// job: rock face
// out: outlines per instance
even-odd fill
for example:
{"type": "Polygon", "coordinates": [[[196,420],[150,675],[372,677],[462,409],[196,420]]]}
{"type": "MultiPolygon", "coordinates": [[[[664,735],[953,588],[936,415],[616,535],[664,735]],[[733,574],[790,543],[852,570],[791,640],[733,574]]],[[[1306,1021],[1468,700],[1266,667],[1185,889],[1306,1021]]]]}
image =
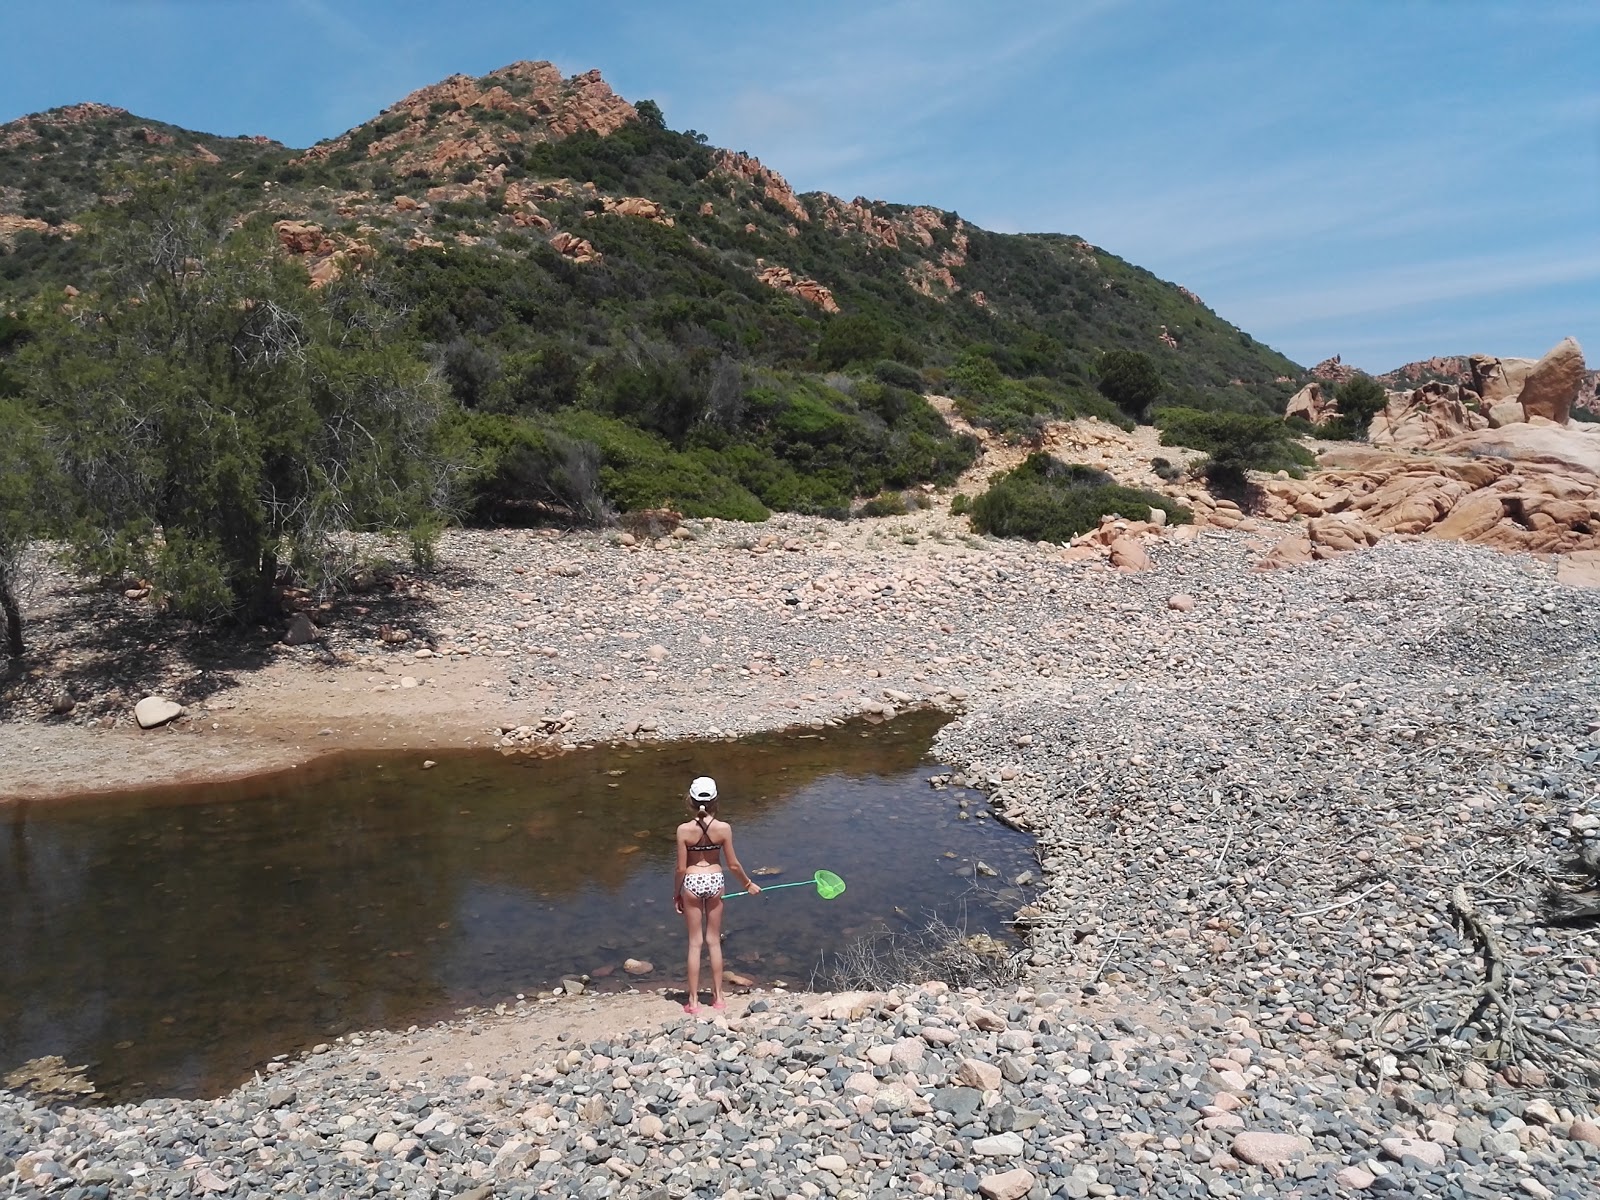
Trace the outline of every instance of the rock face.
{"type": "Polygon", "coordinates": [[[1596,475],[1600,475],[1600,426],[1580,423],[1563,427],[1540,419],[1460,434],[1437,447],[1442,452],[1507,458],[1517,462],[1596,475]]]}
{"type": "Polygon", "coordinates": [[[1506,400],[1514,400],[1521,390],[1523,382],[1538,360],[1522,358],[1501,358],[1490,355],[1472,355],[1469,361],[1473,387],[1487,407],[1506,400]]]}
{"type": "Polygon", "coordinates": [[[605,137],[638,117],[633,106],[616,95],[597,70],[565,79],[552,63],[515,62],[480,79],[458,74],[413,92],[385,111],[378,119],[306,152],[304,161],[321,161],[356,144],[355,134],[373,125],[388,132],[364,142],[367,157],[380,157],[398,151],[394,166],[398,174],[417,172],[438,173],[454,163],[479,161],[496,154],[507,144],[553,142],[586,130],[605,137]],[[486,124],[480,119],[489,111],[527,118],[521,129],[503,121],[486,124]]]}
{"type": "Polygon", "coordinates": [[[1527,418],[1541,417],[1559,424],[1567,424],[1585,378],[1585,364],[1581,349],[1575,339],[1568,337],[1547,353],[1527,374],[1517,398],[1527,418]]]}
{"type": "Polygon", "coordinates": [[[723,151],[716,156],[715,168],[736,183],[755,188],[763,198],[771,200],[796,221],[809,222],[811,218],[809,212],[799,200],[786,180],[779,174],[764,166],[759,160],[749,154],[723,151]]]}
{"type": "Polygon", "coordinates": [[[1503,440],[1508,433],[1573,441],[1585,436],[1552,426],[1518,425],[1505,430],[1487,430],[1459,439],[1460,453],[1447,456],[1386,453],[1352,446],[1324,456],[1324,463],[1334,467],[1305,480],[1266,480],[1262,515],[1278,521],[1309,514],[1303,534],[1281,540],[1259,565],[1282,566],[1323,558],[1367,546],[1392,533],[1471,542],[1506,550],[1567,554],[1600,550],[1600,435],[1585,438],[1593,455],[1590,466],[1509,456],[1524,453],[1503,440]],[[1472,457],[1471,443],[1482,440],[1482,457],[1472,457]]]}
{"type": "Polygon", "coordinates": [[[1320,382],[1314,380],[1298,391],[1289,401],[1284,414],[1286,419],[1300,417],[1314,426],[1322,425],[1339,414],[1336,402],[1326,396],[1320,382]]]}
{"type": "Polygon", "coordinates": [[[1342,383],[1354,378],[1357,373],[1356,368],[1343,364],[1339,355],[1335,355],[1313,366],[1308,373],[1314,378],[1328,382],[1342,383]]]}
{"type": "Polygon", "coordinates": [[[1421,449],[1439,444],[1463,433],[1488,427],[1487,419],[1466,406],[1471,394],[1463,387],[1429,382],[1408,393],[1390,393],[1387,405],[1373,417],[1368,433],[1368,441],[1375,446],[1411,449],[1421,449]]]}
{"type": "Polygon", "coordinates": [[[829,288],[815,280],[807,278],[797,278],[789,269],[776,265],[762,267],[757,273],[756,278],[767,286],[796,295],[830,313],[838,313],[840,309],[829,288]]]}

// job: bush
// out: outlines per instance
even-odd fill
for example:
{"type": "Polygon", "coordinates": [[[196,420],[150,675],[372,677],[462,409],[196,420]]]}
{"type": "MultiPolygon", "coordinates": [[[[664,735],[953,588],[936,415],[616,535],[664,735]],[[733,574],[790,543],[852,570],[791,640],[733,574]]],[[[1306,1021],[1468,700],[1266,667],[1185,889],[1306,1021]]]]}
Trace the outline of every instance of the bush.
{"type": "Polygon", "coordinates": [[[918,369],[892,359],[884,359],[876,363],[873,369],[874,376],[882,383],[920,393],[925,389],[922,374],[918,369]]]}
{"type": "Polygon", "coordinates": [[[1130,350],[1110,350],[1102,353],[1097,364],[1098,391],[1135,421],[1142,421],[1163,390],[1161,378],[1151,357],[1143,352],[1130,350]]]}
{"type": "Polygon", "coordinates": [[[1337,416],[1315,431],[1320,435],[1331,439],[1364,440],[1374,416],[1385,407],[1387,400],[1385,389],[1369,376],[1359,374],[1336,388],[1334,394],[1339,412],[1337,416]]]}
{"type": "Polygon", "coordinates": [[[979,532],[1038,541],[1063,542],[1098,527],[1104,516],[1116,514],[1131,519],[1143,519],[1151,508],[1162,509],[1172,524],[1187,523],[1191,518],[1190,511],[1159,494],[1119,485],[1106,473],[1081,465],[1065,464],[1043,453],[1034,453],[1013,471],[997,477],[971,505],[971,523],[979,532]]]}
{"type": "Polygon", "coordinates": [[[904,497],[901,493],[889,491],[881,493],[863,504],[856,515],[865,518],[899,516],[906,515],[908,508],[904,497]]]}
{"type": "Polygon", "coordinates": [[[953,516],[958,516],[966,514],[970,507],[970,500],[965,494],[958,492],[952,496],[949,512],[953,516]]]}
{"type": "Polygon", "coordinates": [[[1231,412],[1203,412],[1182,408],[1165,408],[1154,414],[1163,445],[1182,446],[1206,452],[1209,456],[1196,471],[1212,485],[1226,489],[1241,489],[1248,483],[1248,470],[1295,470],[1315,464],[1315,455],[1295,441],[1278,417],[1231,412]]]}

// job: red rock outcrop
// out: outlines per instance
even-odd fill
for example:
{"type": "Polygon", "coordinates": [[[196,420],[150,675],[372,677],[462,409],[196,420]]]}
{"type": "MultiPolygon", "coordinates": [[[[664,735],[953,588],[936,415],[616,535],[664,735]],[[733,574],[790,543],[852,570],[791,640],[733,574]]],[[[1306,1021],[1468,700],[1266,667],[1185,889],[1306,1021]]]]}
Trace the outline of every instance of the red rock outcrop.
{"type": "Polygon", "coordinates": [[[348,270],[357,270],[372,258],[374,251],[370,244],[341,234],[330,235],[319,225],[307,221],[279,220],[273,228],[280,245],[289,253],[304,260],[313,288],[321,288],[339,278],[348,270]]]}
{"type": "Polygon", "coordinates": [[[795,277],[789,269],[779,266],[765,266],[757,272],[756,278],[770,287],[796,295],[830,313],[838,313],[840,309],[829,288],[812,279],[795,277]]]}
{"type": "Polygon", "coordinates": [[[559,231],[550,238],[549,245],[558,253],[570,258],[579,263],[598,261],[601,257],[590,242],[565,231],[559,231]]]}
{"type": "Polygon", "coordinates": [[[1477,390],[1474,373],[1469,359],[1462,356],[1438,356],[1410,363],[1380,375],[1374,376],[1377,382],[1392,390],[1408,390],[1426,382],[1435,381],[1464,385],[1477,390]]]}
{"type": "Polygon", "coordinates": [[[10,246],[17,234],[28,231],[44,235],[63,237],[71,237],[82,231],[81,227],[71,222],[64,222],[59,225],[53,225],[41,219],[25,217],[17,214],[0,213],[0,242],[10,246]]]}
{"type": "Polygon", "coordinates": [[[1342,383],[1354,378],[1357,373],[1357,369],[1342,363],[1340,356],[1336,354],[1312,367],[1308,374],[1314,378],[1333,383],[1342,383]]]}
{"type": "MultiPolygon", "coordinates": [[[[367,157],[402,151],[394,166],[401,173],[438,173],[454,163],[481,161],[511,144],[556,141],[585,130],[605,136],[638,117],[633,106],[616,95],[596,70],[566,79],[550,62],[517,62],[478,80],[466,75],[454,75],[409,94],[370,124],[389,131],[366,144],[367,157]],[[486,123],[479,119],[488,110],[527,117],[528,128],[519,129],[503,122],[486,123]]],[[[318,161],[350,147],[363,126],[305,152],[303,160],[318,161]]]]}
{"type": "MultiPolygon", "coordinates": [[[[1502,549],[1548,553],[1600,550],[1600,475],[1565,467],[1493,457],[1421,456],[1348,447],[1331,457],[1341,465],[1302,481],[1273,479],[1264,481],[1263,517],[1282,521],[1309,514],[1306,531],[1315,558],[1356,548],[1389,534],[1407,534],[1466,541],[1502,549]]],[[[1280,544],[1283,554],[1268,556],[1274,566],[1299,557],[1301,547],[1280,544]]]]}
{"type": "Polygon", "coordinates": [[[786,180],[779,174],[766,167],[756,158],[742,152],[719,151],[715,159],[715,170],[755,187],[762,196],[773,201],[796,221],[810,222],[810,213],[799,200],[786,180]]]}
{"type": "Polygon", "coordinates": [[[639,217],[667,227],[674,227],[675,221],[658,202],[642,197],[628,197],[614,198],[607,196],[602,196],[603,211],[608,214],[639,217]]]}

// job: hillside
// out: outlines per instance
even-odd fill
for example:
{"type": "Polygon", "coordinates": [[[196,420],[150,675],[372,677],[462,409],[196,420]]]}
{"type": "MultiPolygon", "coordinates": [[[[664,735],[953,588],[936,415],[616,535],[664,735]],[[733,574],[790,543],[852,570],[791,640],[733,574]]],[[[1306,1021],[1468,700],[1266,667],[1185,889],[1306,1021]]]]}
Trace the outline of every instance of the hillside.
{"type": "MultiPolygon", "coordinates": [[[[480,441],[548,465],[572,444],[598,449],[608,501],[622,509],[671,502],[685,510],[757,517],[769,507],[829,512],[880,488],[954,477],[972,454],[912,392],[951,391],[976,423],[1024,436],[1047,415],[1116,414],[1093,388],[1099,353],[1120,348],[1149,354],[1165,385],[1165,402],[1280,410],[1302,370],[1213,313],[1196,296],[1075,236],[993,234],[938,208],[794,192],[782,176],[750,155],[712,148],[698,133],[670,131],[655,104],[620,99],[596,71],[566,79],[549,63],[517,63],[482,78],[457,75],[411,94],[361,126],[301,152],[262,139],[209,137],[91,104],[23,118],[0,127],[0,299],[15,307],[50,289],[96,287],[95,254],[79,228],[130,186],[130,169],[159,177],[184,172],[187,192],[272,227],[279,246],[303,260],[315,287],[355,270],[382,274],[409,318],[416,351],[439,365],[480,441]]],[[[527,499],[526,470],[502,476],[488,506],[527,499]]]]}

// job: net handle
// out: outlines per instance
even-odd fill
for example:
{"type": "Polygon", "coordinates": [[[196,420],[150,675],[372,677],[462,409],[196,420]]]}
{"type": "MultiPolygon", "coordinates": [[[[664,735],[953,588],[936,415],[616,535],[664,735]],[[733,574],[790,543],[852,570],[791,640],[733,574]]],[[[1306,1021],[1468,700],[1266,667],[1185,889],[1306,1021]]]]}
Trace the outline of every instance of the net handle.
{"type": "MultiPolygon", "coordinates": [[[[844,890],[843,882],[837,875],[819,869],[810,879],[766,886],[762,888],[762,892],[802,886],[815,886],[819,895],[829,899],[824,890],[824,875],[829,876],[839,884],[839,893],[844,890]]],[[[724,894],[721,899],[726,900],[750,894],[742,890],[724,894]]]]}

